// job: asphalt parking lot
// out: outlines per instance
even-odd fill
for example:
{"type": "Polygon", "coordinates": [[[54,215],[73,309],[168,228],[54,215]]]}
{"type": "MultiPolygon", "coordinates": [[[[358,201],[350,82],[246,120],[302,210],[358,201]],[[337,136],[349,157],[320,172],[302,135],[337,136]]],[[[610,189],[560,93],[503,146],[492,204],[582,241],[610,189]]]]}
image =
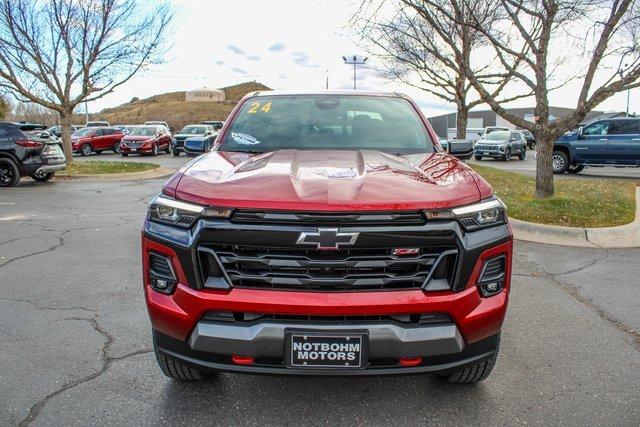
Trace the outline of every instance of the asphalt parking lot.
{"type": "MultiPolygon", "coordinates": [[[[139,233],[148,200],[160,190],[163,180],[121,182],[57,181],[40,184],[25,179],[20,187],[0,191],[0,279],[3,294],[0,298],[0,396],[0,424],[194,424],[259,425],[334,424],[412,425],[429,423],[447,425],[486,424],[570,424],[638,425],[640,421],[640,268],[640,250],[580,249],[520,242],[516,243],[515,272],[508,316],[503,331],[501,354],[493,374],[485,382],[471,386],[448,385],[428,376],[376,378],[288,378],[224,374],[214,380],[198,384],[173,383],[159,372],[151,348],[151,335],[141,285],[139,233]]],[[[148,160],[177,168],[187,160],[166,155],[148,160]]],[[[91,156],[94,161],[115,156],[91,156]]]]}

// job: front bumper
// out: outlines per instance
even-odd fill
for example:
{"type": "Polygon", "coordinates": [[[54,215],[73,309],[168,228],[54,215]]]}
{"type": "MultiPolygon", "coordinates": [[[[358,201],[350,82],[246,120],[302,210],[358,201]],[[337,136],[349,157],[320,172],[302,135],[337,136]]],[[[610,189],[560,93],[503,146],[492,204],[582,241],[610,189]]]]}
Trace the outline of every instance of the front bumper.
{"type": "Polygon", "coordinates": [[[499,158],[504,157],[506,149],[505,146],[490,146],[486,148],[479,147],[475,147],[473,152],[475,156],[490,157],[494,157],[499,158]]]}
{"type": "Polygon", "coordinates": [[[152,147],[150,146],[147,147],[143,146],[136,148],[127,147],[127,146],[121,144],[120,147],[120,151],[121,153],[130,154],[147,154],[152,152],[152,147]]]}
{"type": "Polygon", "coordinates": [[[462,337],[454,323],[430,325],[415,325],[407,326],[390,323],[375,324],[360,322],[339,325],[307,324],[301,325],[294,323],[262,322],[251,325],[229,325],[218,322],[199,321],[191,335],[188,342],[190,349],[229,356],[236,355],[277,358],[281,357],[285,346],[286,329],[298,329],[302,328],[306,331],[329,332],[347,332],[355,330],[366,331],[369,358],[408,358],[443,355],[462,351],[465,345],[462,337]]]}
{"type": "MultiPolygon", "coordinates": [[[[403,366],[392,358],[376,359],[380,362],[363,368],[345,369],[337,368],[331,369],[287,368],[281,357],[257,357],[253,365],[242,365],[233,363],[231,356],[213,353],[192,348],[187,342],[175,339],[154,329],[153,335],[156,351],[161,355],[194,367],[204,372],[226,371],[240,373],[304,376],[369,376],[423,374],[447,374],[458,370],[470,365],[474,365],[492,357],[498,350],[501,335],[496,334],[477,342],[465,346],[460,352],[428,356],[423,357],[420,364],[416,366],[403,366]]],[[[375,361],[375,359],[370,352],[368,361],[375,361]]],[[[280,354],[285,350],[281,347],[280,354]]]]}

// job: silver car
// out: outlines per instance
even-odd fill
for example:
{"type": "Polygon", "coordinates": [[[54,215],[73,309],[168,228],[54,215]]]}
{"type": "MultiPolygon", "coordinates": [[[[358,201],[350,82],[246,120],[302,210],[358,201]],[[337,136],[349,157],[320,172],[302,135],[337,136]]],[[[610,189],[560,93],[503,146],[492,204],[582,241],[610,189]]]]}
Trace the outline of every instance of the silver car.
{"type": "Polygon", "coordinates": [[[474,147],[474,156],[476,160],[480,160],[485,157],[499,158],[506,161],[510,161],[513,156],[517,155],[523,161],[526,157],[526,141],[521,132],[515,131],[494,131],[477,141],[474,147]]]}

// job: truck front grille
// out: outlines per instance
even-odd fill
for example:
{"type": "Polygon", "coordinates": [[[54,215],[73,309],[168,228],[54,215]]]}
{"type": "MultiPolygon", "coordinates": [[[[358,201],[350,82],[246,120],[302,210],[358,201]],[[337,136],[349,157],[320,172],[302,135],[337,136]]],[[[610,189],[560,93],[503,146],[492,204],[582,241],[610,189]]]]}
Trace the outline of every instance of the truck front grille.
{"type": "MultiPolygon", "coordinates": [[[[432,281],[438,290],[449,289],[456,263],[457,251],[444,248],[419,248],[418,253],[407,255],[393,255],[394,248],[344,249],[327,251],[293,247],[284,248],[261,246],[233,245],[209,245],[199,251],[202,266],[210,265],[216,257],[232,286],[239,287],[325,291],[344,291],[419,288],[427,285],[427,281],[432,281]]],[[[202,268],[203,284],[210,280],[210,268],[202,268]]]]}

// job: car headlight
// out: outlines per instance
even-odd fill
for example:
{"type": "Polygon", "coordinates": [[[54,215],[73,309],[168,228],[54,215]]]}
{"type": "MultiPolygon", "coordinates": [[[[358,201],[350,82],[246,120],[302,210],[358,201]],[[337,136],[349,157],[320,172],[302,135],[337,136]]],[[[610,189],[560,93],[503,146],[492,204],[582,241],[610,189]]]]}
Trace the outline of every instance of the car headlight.
{"type": "Polygon", "coordinates": [[[159,195],[154,198],[149,205],[148,216],[149,220],[183,228],[190,228],[199,218],[229,218],[234,210],[230,208],[214,207],[210,207],[179,201],[164,195],[159,195]]]}
{"type": "Polygon", "coordinates": [[[430,211],[424,211],[426,218],[430,220],[447,219],[454,219],[458,221],[466,231],[474,231],[479,229],[491,227],[507,223],[507,216],[506,207],[502,201],[496,197],[492,197],[476,204],[454,208],[450,210],[430,211]]]}

